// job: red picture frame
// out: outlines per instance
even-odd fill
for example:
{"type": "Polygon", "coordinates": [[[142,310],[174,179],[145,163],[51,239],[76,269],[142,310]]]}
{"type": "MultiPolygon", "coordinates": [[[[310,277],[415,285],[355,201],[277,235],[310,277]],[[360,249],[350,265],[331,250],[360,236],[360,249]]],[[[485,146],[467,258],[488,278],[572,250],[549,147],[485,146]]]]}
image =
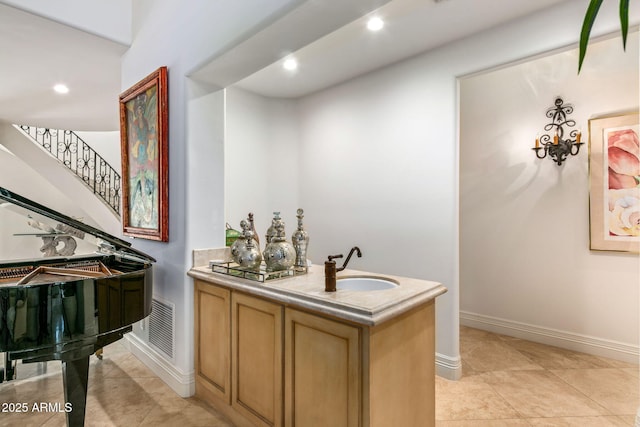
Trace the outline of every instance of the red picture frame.
{"type": "Polygon", "coordinates": [[[168,102],[167,67],[162,66],[121,94],[119,99],[122,172],[122,223],[124,235],[152,240],[167,242],[169,237],[168,226],[169,213],[168,198],[168,102]]]}

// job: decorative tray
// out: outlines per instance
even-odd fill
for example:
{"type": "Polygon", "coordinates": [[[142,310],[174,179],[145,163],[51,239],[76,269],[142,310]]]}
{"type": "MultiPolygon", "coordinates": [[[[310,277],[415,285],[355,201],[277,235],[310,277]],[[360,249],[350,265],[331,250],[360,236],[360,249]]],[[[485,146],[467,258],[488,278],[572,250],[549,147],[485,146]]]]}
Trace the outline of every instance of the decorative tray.
{"type": "Polygon", "coordinates": [[[260,282],[306,274],[309,268],[305,267],[292,267],[286,270],[272,271],[267,271],[266,265],[263,262],[260,266],[259,270],[245,268],[234,262],[210,261],[209,265],[213,272],[260,282]]]}

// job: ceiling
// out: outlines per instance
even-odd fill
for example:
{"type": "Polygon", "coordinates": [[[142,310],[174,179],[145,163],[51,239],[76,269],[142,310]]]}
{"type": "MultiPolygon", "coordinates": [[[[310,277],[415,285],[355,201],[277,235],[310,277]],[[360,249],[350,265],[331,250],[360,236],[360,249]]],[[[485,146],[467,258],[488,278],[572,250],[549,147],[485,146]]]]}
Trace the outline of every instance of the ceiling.
{"type": "Polygon", "coordinates": [[[121,57],[128,47],[124,45],[0,3],[0,87],[0,120],[12,123],[75,130],[117,130],[119,125],[118,97],[121,90],[120,77],[120,67],[121,57]],[[57,83],[65,83],[71,90],[63,96],[55,93],[52,88],[57,83]]]}
{"type": "MultiPolygon", "coordinates": [[[[127,46],[0,3],[0,120],[16,123],[76,130],[117,130],[119,125],[117,100],[120,92],[121,57],[127,51],[127,46]],[[70,87],[70,92],[64,96],[53,93],[52,86],[62,81],[70,87]]],[[[393,0],[367,16],[375,13],[385,19],[386,26],[379,33],[369,33],[364,28],[365,18],[356,19],[334,32],[294,52],[301,62],[296,74],[283,74],[278,61],[240,82],[241,87],[269,96],[294,97],[309,93],[483,30],[567,0],[393,0]]],[[[216,82],[216,68],[206,66],[196,75],[199,80],[216,82]]],[[[265,41],[258,32],[245,42],[247,55],[265,41]]],[[[243,50],[237,48],[234,61],[241,61],[243,50]]],[[[285,39],[296,39],[299,34],[291,33],[285,39]]],[[[214,64],[224,58],[214,58],[208,65],[214,64]]],[[[324,20],[323,14],[313,19],[324,20]]],[[[273,55],[271,62],[279,59],[273,55]]]]}
{"type": "Polygon", "coordinates": [[[281,61],[277,61],[239,82],[238,86],[265,96],[280,97],[299,97],[429,50],[546,8],[566,0],[414,0],[394,0],[293,53],[300,65],[295,73],[284,72],[281,61]],[[385,20],[385,26],[378,32],[372,33],[366,29],[366,23],[371,16],[377,16],[385,20]]]}

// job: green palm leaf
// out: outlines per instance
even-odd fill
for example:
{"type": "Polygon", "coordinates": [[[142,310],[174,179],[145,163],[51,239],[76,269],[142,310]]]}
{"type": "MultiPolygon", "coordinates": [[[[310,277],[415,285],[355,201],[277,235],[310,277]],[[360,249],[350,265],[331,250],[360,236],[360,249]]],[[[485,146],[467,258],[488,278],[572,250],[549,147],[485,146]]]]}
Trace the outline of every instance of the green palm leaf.
{"type": "MultiPolygon", "coordinates": [[[[579,48],[579,62],[578,73],[580,72],[586,53],[587,47],[589,40],[591,30],[598,12],[603,0],[591,0],[587,9],[583,23],[580,37],[579,48]]],[[[621,0],[621,3],[624,2],[628,3],[628,0],[621,0]]],[[[622,12],[622,4],[621,6],[621,14],[622,12]]]]}
{"type": "Polygon", "coordinates": [[[623,45],[623,49],[626,50],[626,43],[628,30],[629,10],[629,0],[620,0],[620,17],[622,36],[623,45]]]}

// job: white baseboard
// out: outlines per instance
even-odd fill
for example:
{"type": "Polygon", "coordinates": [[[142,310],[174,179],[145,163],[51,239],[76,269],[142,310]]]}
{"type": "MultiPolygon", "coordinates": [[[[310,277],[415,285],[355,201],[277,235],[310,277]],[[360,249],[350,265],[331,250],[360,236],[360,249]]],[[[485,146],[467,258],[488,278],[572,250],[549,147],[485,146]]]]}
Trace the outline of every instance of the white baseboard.
{"type": "MultiPolygon", "coordinates": [[[[176,392],[180,397],[188,397],[194,395],[195,391],[195,382],[193,374],[185,374],[177,370],[174,366],[170,364],[152,348],[147,345],[144,341],[134,334],[131,333],[124,335],[123,343],[128,350],[137,357],[176,392]]],[[[462,376],[462,365],[460,356],[453,358],[436,352],[436,375],[451,380],[459,380],[462,376]]]]}
{"type": "Polygon", "coordinates": [[[195,391],[195,381],[193,373],[184,373],[168,362],[155,350],[133,333],[124,334],[123,342],[128,349],[133,354],[155,373],[161,379],[181,397],[189,397],[194,395],[195,391]]]}
{"type": "Polygon", "coordinates": [[[635,422],[635,427],[640,427],[640,407],[639,407],[636,415],[635,422]]]}
{"type": "Polygon", "coordinates": [[[466,326],[536,342],[590,354],[637,364],[640,358],[640,348],[635,345],[557,330],[474,313],[460,311],[460,324],[466,326]]]}
{"type": "Polygon", "coordinates": [[[462,376],[462,364],[460,356],[453,358],[436,352],[436,375],[449,380],[459,380],[462,376]]]}

